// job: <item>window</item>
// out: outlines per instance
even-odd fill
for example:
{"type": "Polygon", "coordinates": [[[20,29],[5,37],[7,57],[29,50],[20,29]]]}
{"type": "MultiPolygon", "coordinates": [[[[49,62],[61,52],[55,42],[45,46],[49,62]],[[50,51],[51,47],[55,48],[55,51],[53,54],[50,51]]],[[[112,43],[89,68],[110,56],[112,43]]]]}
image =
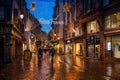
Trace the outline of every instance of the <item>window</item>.
{"type": "Polygon", "coordinates": [[[118,28],[120,27],[120,12],[116,12],[118,13],[115,13],[106,17],[105,20],[105,29],[109,29],[118,28]]]}
{"type": "Polygon", "coordinates": [[[66,34],[66,38],[71,38],[72,36],[72,34],[69,30],[66,34]]]}
{"type": "Polygon", "coordinates": [[[107,37],[106,40],[106,50],[109,51],[113,48],[111,48],[112,46],[111,41],[111,37],[107,37]]]}
{"type": "Polygon", "coordinates": [[[84,9],[85,13],[86,13],[90,12],[91,4],[91,0],[85,0],[84,3],[84,9]]]}
{"type": "Polygon", "coordinates": [[[79,36],[83,35],[83,32],[81,27],[79,26],[78,25],[75,29],[75,36],[79,36]]]}
{"type": "Polygon", "coordinates": [[[97,0],[92,0],[92,6],[91,4],[92,8],[93,9],[97,9],[99,5],[99,1],[97,0]]]}
{"type": "Polygon", "coordinates": [[[3,6],[1,7],[0,8],[0,20],[3,20],[5,16],[4,13],[5,15],[5,11],[3,6]]]}
{"type": "Polygon", "coordinates": [[[99,26],[97,22],[95,21],[91,21],[93,22],[89,22],[87,25],[87,33],[89,34],[90,33],[94,33],[99,31],[99,26]]]}
{"type": "Polygon", "coordinates": [[[80,28],[78,27],[76,27],[75,30],[75,36],[79,36],[80,32],[80,28]]]}
{"type": "Polygon", "coordinates": [[[103,0],[103,6],[105,6],[109,4],[109,0],[103,0]]]}
{"type": "Polygon", "coordinates": [[[111,50],[111,42],[107,42],[107,50],[111,50]]]}

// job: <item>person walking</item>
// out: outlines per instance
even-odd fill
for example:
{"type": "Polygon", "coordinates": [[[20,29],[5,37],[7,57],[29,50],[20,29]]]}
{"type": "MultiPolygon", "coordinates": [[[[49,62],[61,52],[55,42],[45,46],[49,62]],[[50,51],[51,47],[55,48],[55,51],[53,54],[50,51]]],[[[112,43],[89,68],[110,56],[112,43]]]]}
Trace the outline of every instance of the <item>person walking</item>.
{"type": "Polygon", "coordinates": [[[55,49],[53,48],[52,47],[51,52],[52,62],[55,54],[55,49]]]}

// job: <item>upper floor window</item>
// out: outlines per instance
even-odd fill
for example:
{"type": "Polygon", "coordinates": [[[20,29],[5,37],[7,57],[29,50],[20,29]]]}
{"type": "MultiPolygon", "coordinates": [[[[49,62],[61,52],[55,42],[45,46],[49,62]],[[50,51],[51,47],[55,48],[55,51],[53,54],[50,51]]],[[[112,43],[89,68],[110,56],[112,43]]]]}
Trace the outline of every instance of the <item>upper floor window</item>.
{"type": "Polygon", "coordinates": [[[103,0],[103,6],[105,6],[109,4],[109,0],[103,0]]]}
{"type": "Polygon", "coordinates": [[[91,4],[91,0],[85,0],[84,3],[84,9],[85,13],[86,13],[90,12],[91,4]]]}
{"type": "Polygon", "coordinates": [[[75,36],[78,36],[83,35],[83,34],[82,30],[79,26],[75,28],[75,36]]]}
{"type": "Polygon", "coordinates": [[[99,5],[99,1],[97,0],[92,0],[92,6],[91,4],[92,8],[93,9],[97,9],[99,5]]]}
{"type": "Polygon", "coordinates": [[[89,34],[90,33],[94,33],[100,31],[99,26],[97,22],[98,21],[91,21],[93,22],[89,22],[87,25],[87,33],[89,34]]]}
{"type": "Polygon", "coordinates": [[[0,6],[0,20],[3,20],[5,16],[5,13],[4,6],[0,6]]]}
{"type": "Polygon", "coordinates": [[[66,38],[72,38],[72,32],[68,31],[66,35],[66,38]]]}
{"type": "Polygon", "coordinates": [[[115,13],[106,17],[105,18],[105,29],[111,29],[116,28],[120,28],[120,12],[116,12],[118,13],[115,13]]]}

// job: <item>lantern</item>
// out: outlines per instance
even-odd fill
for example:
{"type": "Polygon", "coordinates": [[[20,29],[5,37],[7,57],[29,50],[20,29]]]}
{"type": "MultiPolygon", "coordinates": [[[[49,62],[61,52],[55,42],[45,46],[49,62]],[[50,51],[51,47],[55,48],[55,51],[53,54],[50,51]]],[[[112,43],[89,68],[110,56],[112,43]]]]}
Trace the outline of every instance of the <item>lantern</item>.
{"type": "Polygon", "coordinates": [[[34,11],[36,7],[36,2],[32,2],[31,9],[34,11]]]}

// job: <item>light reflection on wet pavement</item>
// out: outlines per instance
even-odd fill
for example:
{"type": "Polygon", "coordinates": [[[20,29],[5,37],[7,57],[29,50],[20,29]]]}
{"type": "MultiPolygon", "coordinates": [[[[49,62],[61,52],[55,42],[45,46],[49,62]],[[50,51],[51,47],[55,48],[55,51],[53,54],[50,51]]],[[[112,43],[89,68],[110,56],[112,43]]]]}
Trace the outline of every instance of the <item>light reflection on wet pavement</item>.
{"type": "Polygon", "coordinates": [[[54,58],[54,62],[51,62],[51,56],[48,55],[50,54],[44,54],[44,55],[41,62],[39,61],[36,54],[34,52],[31,60],[19,60],[12,63],[6,64],[0,68],[0,80],[120,80],[120,62],[109,61],[93,60],[80,58],[80,56],[72,57],[74,56],[68,55],[56,55],[54,58]]]}

